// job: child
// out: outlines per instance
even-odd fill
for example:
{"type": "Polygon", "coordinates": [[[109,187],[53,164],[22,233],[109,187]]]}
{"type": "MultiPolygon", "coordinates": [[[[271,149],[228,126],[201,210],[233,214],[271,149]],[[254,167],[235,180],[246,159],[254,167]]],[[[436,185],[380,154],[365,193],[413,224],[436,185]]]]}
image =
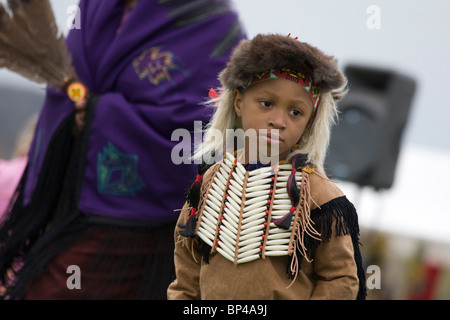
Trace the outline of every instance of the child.
{"type": "Polygon", "coordinates": [[[217,109],[207,129],[204,141],[195,154],[194,159],[204,159],[182,210],[175,233],[176,245],[174,255],[176,271],[176,278],[168,288],[168,299],[223,299],[227,300],[302,299],[365,299],[365,276],[362,268],[359,244],[359,228],[356,210],[345,196],[325,175],[323,165],[330,134],[330,125],[336,113],[336,101],[344,96],[346,88],[346,78],[338,68],[336,60],[308,44],[290,37],[274,35],[257,35],[253,40],[243,40],[235,49],[226,67],[218,76],[223,86],[213,101],[217,109]],[[223,146],[231,128],[257,132],[256,141],[245,143],[243,149],[230,150],[223,146]],[[263,156],[278,159],[269,163],[262,163],[263,156]],[[223,155],[223,160],[211,165],[211,159],[223,155]],[[216,139],[218,131],[225,135],[223,141],[216,139]],[[256,157],[250,151],[256,145],[256,157]]]}

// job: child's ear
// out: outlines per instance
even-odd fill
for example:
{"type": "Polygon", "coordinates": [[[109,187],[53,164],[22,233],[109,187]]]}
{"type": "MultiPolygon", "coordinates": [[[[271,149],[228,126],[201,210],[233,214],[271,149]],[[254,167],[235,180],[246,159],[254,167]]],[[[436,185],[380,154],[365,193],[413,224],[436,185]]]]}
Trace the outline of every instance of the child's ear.
{"type": "Polygon", "coordinates": [[[234,108],[236,113],[238,117],[241,117],[242,111],[242,106],[243,96],[241,92],[237,88],[235,91],[234,108]]]}

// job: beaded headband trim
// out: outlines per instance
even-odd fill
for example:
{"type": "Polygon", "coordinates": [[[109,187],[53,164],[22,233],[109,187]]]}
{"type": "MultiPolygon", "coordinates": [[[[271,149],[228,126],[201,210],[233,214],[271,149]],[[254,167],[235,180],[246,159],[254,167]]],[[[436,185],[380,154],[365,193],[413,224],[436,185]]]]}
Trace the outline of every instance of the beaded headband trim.
{"type": "Polygon", "coordinates": [[[260,81],[266,80],[277,79],[283,79],[292,81],[303,87],[310,97],[313,104],[314,111],[316,111],[320,101],[320,95],[318,92],[318,87],[312,83],[311,77],[301,72],[293,70],[289,68],[278,68],[276,69],[272,68],[272,69],[260,72],[254,74],[251,80],[249,81],[244,89],[260,81]]]}

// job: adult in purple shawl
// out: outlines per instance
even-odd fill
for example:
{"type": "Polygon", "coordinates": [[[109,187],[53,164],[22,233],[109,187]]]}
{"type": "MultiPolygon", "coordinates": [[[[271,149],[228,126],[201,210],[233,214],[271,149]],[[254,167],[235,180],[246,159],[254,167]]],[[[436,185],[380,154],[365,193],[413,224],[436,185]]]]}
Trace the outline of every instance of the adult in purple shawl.
{"type": "Polygon", "coordinates": [[[7,286],[6,299],[165,299],[167,287],[173,276],[173,228],[185,199],[185,193],[197,169],[193,165],[174,165],[170,154],[177,141],[171,141],[172,131],[181,128],[194,132],[194,121],[208,121],[210,113],[201,105],[211,88],[219,85],[215,75],[223,69],[232,49],[245,35],[229,2],[222,0],[166,0],[152,1],[98,0],[94,1],[80,0],[81,29],[70,30],[67,42],[78,75],[89,91],[83,130],[74,136],[75,116],[74,104],[60,91],[48,89],[30,151],[28,165],[15,196],[17,200],[12,204],[0,231],[0,281],[7,286]],[[16,270],[13,282],[5,276],[16,270]],[[132,10],[127,10],[129,2],[134,4],[132,10]]]}

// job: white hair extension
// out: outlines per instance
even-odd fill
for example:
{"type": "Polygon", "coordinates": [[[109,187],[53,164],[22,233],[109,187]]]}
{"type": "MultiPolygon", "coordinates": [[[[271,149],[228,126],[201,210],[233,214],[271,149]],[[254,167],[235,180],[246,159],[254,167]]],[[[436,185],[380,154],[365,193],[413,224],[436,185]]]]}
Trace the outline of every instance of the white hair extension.
{"type": "Polygon", "coordinates": [[[315,165],[320,172],[325,173],[324,164],[330,141],[331,135],[331,126],[337,124],[338,112],[336,101],[341,99],[348,93],[347,78],[345,83],[342,87],[326,93],[321,94],[320,101],[313,122],[309,128],[307,128],[301,138],[299,144],[300,148],[293,151],[287,158],[288,160],[297,153],[308,154],[308,161],[315,165]]]}
{"type": "Polygon", "coordinates": [[[219,97],[208,101],[205,104],[213,106],[216,109],[210,121],[207,125],[204,131],[204,137],[202,143],[200,143],[194,153],[193,157],[194,163],[200,163],[204,161],[210,164],[216,159],[219,159],[224,152],[223,148],[224,148],[226,141],[226,129],[235,129],[237,117],[234,108],[234,104],[235,94],[234,90],[227,89],[223,89],[219,97]],[[215,157],[211,157],[213,153],[215,157]]]}
{"type": "Polygon", "coordinates": [[[308,161],[315,165],[319,171],[324,172],[324,167],[323,167],[326,154],[329,145],[330,137],[331,125],[334,124],[337,113],[337,109],[331,93],[326,93],[321,96],[317,112],[314,116],[315,117],[311,125],[306,129],[301,138],[299,144],[300,148],[293,151],[288,157],[289,159],[296,154],[300,153],[308,155],[308,161]]]}

